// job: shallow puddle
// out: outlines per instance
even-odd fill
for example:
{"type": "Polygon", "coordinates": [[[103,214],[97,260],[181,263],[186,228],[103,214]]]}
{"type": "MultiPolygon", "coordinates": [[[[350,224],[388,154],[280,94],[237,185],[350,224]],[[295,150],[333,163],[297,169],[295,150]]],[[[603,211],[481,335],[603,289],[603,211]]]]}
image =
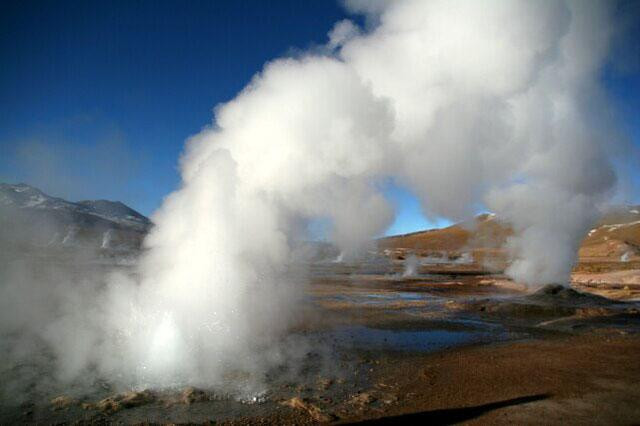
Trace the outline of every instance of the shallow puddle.
{"type": "Polygon", "coordinates": [[[435,303],[444,299],[426,293],[406,292],[380,292],[376,293],[354,292],[349,293],[345,293],[328,296],[321,296],[314,299],[330,301],[345,302],[351,303],[357,308],[357,305],[384,305],[399,302],[414,302],[418,301],[431,302],[435,303]]]}
{"type": "Polygon", "coordinates": [[[450,330],[446,329],[405,330],[383,329],[364,326],[344,326],[326,333],[324,337],[332,341],[337,347],[352,347],[356,349],[371,350],[431,352],[468,344],[507,340],[516,336],[503,330],[487,329],[450,330]]]}

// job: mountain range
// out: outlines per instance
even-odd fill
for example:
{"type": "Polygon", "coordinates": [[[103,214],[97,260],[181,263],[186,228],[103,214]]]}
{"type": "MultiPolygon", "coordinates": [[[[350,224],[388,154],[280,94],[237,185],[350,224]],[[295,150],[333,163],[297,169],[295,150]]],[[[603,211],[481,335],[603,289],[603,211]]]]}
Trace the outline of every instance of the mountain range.
{"type": "Polygon", "coordinates": [[[0,183],[0,242],[10,245],[15,248],[24,247],[87,247],[112,250],[131,250],[139,248],[144,237],[152,225],[148,218],[119,201],[91,200],[72,202],[45,194],[40,190],[26,184],[14,184],[0,183]]]}
{"type": "MultiPolygon", "coordinates": [[[[7,243],[12,247],[47,247],[62,248],[69,247],[108,250],[138,250],[152,225],[148,218],[119,201],[91,200],[72,202],[45,194],[40,190],[26,184],[14,184],[0,183],[0,243],[7,243]]],[[[378,248],[390,257],[403,258],[409,254],[430,258],[445,258],[449,260],[472,257],[476,261],[490,261],[500,263],[508,258],[502,247],[512,233],[511,227],[494,214],[481,214],[471,220],[440,229],[433,229],[378,239],[378,248]]],[[[640,206],[617,206],[611,208],[585,236],[579,251],[580,261],[621,261],[640,260],[640,206]]]]}

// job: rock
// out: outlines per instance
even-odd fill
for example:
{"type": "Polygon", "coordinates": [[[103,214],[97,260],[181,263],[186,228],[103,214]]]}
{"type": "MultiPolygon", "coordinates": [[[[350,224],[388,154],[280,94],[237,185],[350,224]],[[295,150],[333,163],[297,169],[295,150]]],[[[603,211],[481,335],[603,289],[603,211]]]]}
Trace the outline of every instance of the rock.
{"type": "Polygon", "coordinates": [[[594,317],[605,316],[613,314],[614,312],[608,309],[601,307],[586,307],[582,308],[576,308],[576,316],[580,318],[589,318],[594,317]]]}
{"type": "MultiPolygon", "coordinates": [[[[396,387],[396,386],[379,382],[374,385],[375,389],[376,387],[376,392],[387,391],[388,391],[396,387]]],[[[421,374],[428,378],[428,374],[426,369],[421,374]]]]}
{"type": "Polygon", "coordinates": [[[398,401],[399,399],[395,394],[391,393],[385,393],[387,392],[380,394],[379,398],[381,402],[387,405],[392,404],[398,401]]]}
{"type": "Polygon", "coordinates": [[[323,412],[322,410],[313,404],[298,397],[294,397],[281,403],[284,405],[307,412],[314,420],[324,423],[329,422],[333,420],[333,416],[323,412]]]}
{"type": "Polygon", "coordinates": [[[53,406],[53,410],[59,410],[67,408],[74,405],[78,404],[78,401],[68,396],[64,395],[55,398],[50,401],[51,405],[53,406]]]}
{"type": "Polygon", "coordinates": [[[449,301],[445,302],[444,307],[449,310],[453,310],[457,311],[465,309],[465,305],[457,301],[453,300],[447,300],[449,301]]]}
{"type": "Polygon", "coordinates": [[[123,408],[122,406],[116,398],[117,397],[108,397],[99,401],[95,404],[89,405],[92,409],[96,409],[104,413],[110,414],[118,411],[123,408]]]}
{"type": "Polygon", "coordinates": [[[370,404],[376,401],[375,397],[369,393],[365,392],[356,395],[348,402],[351,403],[349,404],[362,406],[370,404]]]}
{"type": "Polygon", "coordinates": [[[581,303],[604,304],[612,303],[609,300],[603,297],[591,294],[579,292],[567,285],[557,284],[548,284],[539,289],[532,294],[528,295],[526,299],[533,301],[551,303],[581,303]]]}
{"type": "Polygon", "coordinates": [[[84,404],[81,406],[85,409],[96,409],[105,413],[110,414],[118,411],[124,408],[131,408],[147,404],[154,401],[155,397],[150,391],[145,390],[143,391],[131,391],[105,398],[94,404],[84,404]]]}
{"type": "Polygon", "coordinates": [[[137,392],[132,391],[122,394],[121,397],[120,402],[124,408],[130,408],[138,406],[144,405],[151,402],[155,399],[154,395],[148,390],[137,392]]]}
{"type": "Polygon", "coordinates": [[[322,390],[327,390],[333,383],[334,382],[330,379],[326,378],[320,378],[318,381],[318,388],[322,390]]]}
{"type": "Polygon", "coordinates": [[[187,405],[190,405],[197,402],[201,402],[206,401],[209,399],[207,394],[202,390],[191,387],[186,387],[183,391],[181,395],[181,402],[187,405]]]}

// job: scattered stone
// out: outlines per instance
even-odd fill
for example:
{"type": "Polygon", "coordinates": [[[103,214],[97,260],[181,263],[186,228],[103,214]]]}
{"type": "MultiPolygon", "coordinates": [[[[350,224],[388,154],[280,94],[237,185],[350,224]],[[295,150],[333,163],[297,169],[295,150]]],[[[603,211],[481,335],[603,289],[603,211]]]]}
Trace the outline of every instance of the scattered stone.
{"type": "Polygon", "coordinates": [[[362,407],[366,405],[370,404],[376,401],[376,398],[372,395],[371,394],[366,392],[362,392],[354,396],[349,402],[349,403],[353,405],[357,405],[362,407]]]}
{"type": "Polygon", "coordinates": [[[109,397],[105,398],[90,406],[92,409],[96,409],[104,413],[109,414],[119,411],[123,408],[119,401],[117,400],[117,396],[112,396],[114,397],[109,397]]]}
{"type": "Polygon", "coordinates": [[[124,393],[120,401],[124,408],[130,408],[140,406],[154,401],[155,397],[148,389],[143,391],[137,392],[132,391],[124,393]]]}
{"type": "Polygon", "coordinates": [[[190,405],[194,403],[206,401],[209,399],[207,394],[202,390],[191,387],[186,387],[183,391],[181,395],[181,400],[183,404],[190,405]]]}
{"type": "Polygon", "coordinates": [[[385,393],[380,396],[380,399],[384,404],[389,405],[394,403],[397,402],[399,398],[394,394],[390,393],[385,393]]]}
{"type": "Polygon", "coordinates": [[[148,390],[142,391],[131,391],[121,394],[108,397],[101,400],[94,404],[84,403],[81,407],[86,410],[95,409],[107,414],[114,413],[124,408],[131,408],[147,404],[155,400],[155,396],[148,390]]]}
{"type": "Polygon", "coordinates": [[[449,301],[445,302],[444,306],[446,309],[453,310],[457,311],[466,309],[464,304],[454,300],[447,300],[449,301]]]}
{"type": "Polygon", "coordinates": [[[64,395],[63,395],[52,399],[50,402],[53,407],[53,410],[57,411],[58,410],[65,409],[78,403],[78,401],[68,396],[64,395]]]}
{"type": "Polygon", "coordinates": [[[281,403],[281,404],[289,407],[307,412],[314,420],[324,423],[332,421],[335,418],[329,414],[323,412],[320,408],[309,402],[298,397],[294,397],[281,403]]]}
{"type": "Polygon", "coordinates": [[[318,388],[322,390],[327,390],[333,383],[334,382],[330,379],[326,378],[320,378],[318,381],[318,388]]]}
{"type": "Polygon", "coordinates": [[[603,316],[612,315],[614,312],[606,308],[598,307],[585,307],[581,308],[576,308],[576,316],[580,318],[586,318],[603,316]]]}

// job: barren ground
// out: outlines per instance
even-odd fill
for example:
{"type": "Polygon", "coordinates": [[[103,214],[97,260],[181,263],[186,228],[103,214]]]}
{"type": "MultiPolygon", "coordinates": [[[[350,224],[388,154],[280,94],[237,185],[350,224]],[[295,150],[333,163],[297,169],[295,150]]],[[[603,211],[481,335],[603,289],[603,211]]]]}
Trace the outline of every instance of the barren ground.
{"type": "MultiPolygon", "coordinates": [[[[269,373],[267,393],[258,400],[242,402],[204,390],[191,389],[117,394],[104,382],[99,389],[72,397],[65,393],[36,393],[16,406],[4,395],[0,412],[0,423],[55,423],[204,424],[212,421],[224,424],[397,423],[544,424],[634,424],[640,422],[640,333],[639,303],[633,301],[637,290],[633,283],[618,285],[629,272],[621,272],[575,273],[574,280],[580,290],[605,295],[608,299],[551,287],[535,295],[527,294],[523,287],[470,265],[435,265],[421,268],[417,276],[402,278],[400,263],[388,270],[360,265],[321,265],[315,269],[301,321],[291,332],[313,343],[294,375],[286,366],[269,373]],[[611,273],[617,278],[608,283],[596,274],[611,273]]],[[[18,370],[2,370],[4,382],[18,370]]]]}

